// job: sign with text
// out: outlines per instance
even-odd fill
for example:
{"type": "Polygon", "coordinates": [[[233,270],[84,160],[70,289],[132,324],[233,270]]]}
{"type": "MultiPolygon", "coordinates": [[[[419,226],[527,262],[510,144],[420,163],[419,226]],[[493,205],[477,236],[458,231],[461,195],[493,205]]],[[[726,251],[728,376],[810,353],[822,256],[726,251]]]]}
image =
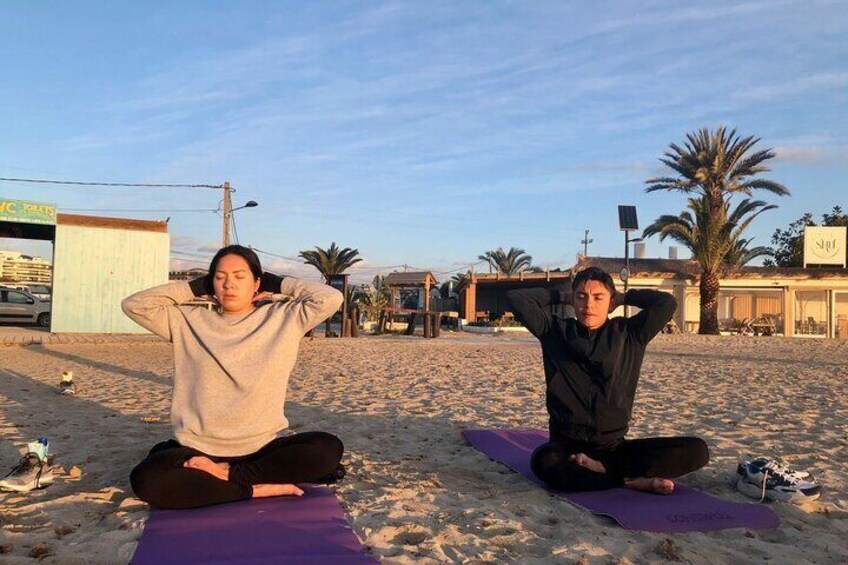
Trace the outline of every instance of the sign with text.
{"type": "Polygon", "coordinates": [[[804,233],[804,266],[811,265],[839,265],[846,268],[846,236],[848,236],[848,227],[827,227],[807,226],[804,233]]]}
{"type": "Polygon", "coordinates": [[[0,221],[34,224],[55,225],[57,212],[55,204],[6,199],[0,198],[0,221]]]}

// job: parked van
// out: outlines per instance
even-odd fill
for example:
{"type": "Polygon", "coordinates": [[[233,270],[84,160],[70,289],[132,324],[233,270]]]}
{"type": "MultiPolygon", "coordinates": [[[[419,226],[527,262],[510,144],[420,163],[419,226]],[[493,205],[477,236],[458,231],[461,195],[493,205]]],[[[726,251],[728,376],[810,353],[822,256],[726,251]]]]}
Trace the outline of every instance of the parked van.
{"type": "Polygon", "coordinates": [[[51,302],[42,300],[27,291],[6,287],[0,287],[0,322],[27,323],[33,323],[43,327],[50,327],[51,302]]]}

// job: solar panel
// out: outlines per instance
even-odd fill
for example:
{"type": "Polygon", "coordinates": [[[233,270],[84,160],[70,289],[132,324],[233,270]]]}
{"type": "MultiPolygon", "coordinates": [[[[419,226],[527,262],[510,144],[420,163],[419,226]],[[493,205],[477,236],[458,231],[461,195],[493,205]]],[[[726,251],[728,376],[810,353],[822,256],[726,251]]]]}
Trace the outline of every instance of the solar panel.
{"type": "Polygon", "coordinates": [[[623,205],[619,205],[618,208],[620,230],[625,231],[634,231],[639,229],[635,206],[623,205]]]}

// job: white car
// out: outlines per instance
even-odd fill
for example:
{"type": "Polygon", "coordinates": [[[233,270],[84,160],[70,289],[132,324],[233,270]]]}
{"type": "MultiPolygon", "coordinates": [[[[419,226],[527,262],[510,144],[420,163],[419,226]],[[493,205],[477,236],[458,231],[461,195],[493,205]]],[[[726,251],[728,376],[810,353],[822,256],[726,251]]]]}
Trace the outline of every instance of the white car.
{"type": "Polygon", "coordinates": [[[51,301],[52,292],[50,287],[43,285],[29,285],[29,289],[22,289],[27,291],[31,294],[43,301],[51,301]]]}
{"type": "Polygon", "coordinates": [[[45,301],[26,291],[4,287],[0,287],[0,322],[29,323],[34,323],[42,327],[50,327],[51,305],[49,301],[45,301]]]}

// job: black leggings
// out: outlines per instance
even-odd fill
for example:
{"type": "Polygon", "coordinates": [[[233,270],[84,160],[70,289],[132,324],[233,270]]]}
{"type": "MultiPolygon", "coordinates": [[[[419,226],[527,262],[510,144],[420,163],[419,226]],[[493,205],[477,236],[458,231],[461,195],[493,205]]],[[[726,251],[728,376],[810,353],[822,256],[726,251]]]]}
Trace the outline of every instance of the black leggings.
{"type": "Polygon", "coordinates": [[[342,442],[334,435],[322,432],[307,432],[273,440],[255,453],[238,457],[218,457],[209,455],[171,440],[156,444],[145,459],[132,470],[130,477],[131,486],[137,497],[153,506],[172,509],[192,508],[252,498],[252,484],[332,483],[344,476],[344,468],[340,463],[344,448],[342,442]],[[183,467],[184,462],[195,456],[205,456],[215,462],[230,463],[229,480],[221,480],[204,471],[183,467]]]}
{"type": "Polygon", "coordinates": [[[547,484],[559,490],[575,492],[603,490],[623,486],[625,479],[645,477],[676,478],[705,466],[709,459],[708,447],[704,441],[696,437],[661,437],[631,440],[619,440],[608,445],[601,445],[569,440],[553,441],[542,445],[535,450],[531,459],[531,467],[535,475],[547,484]],[[569,455],[582,453],[604,464],[607,473],[595,472],[569,460],[569,455]]]}

